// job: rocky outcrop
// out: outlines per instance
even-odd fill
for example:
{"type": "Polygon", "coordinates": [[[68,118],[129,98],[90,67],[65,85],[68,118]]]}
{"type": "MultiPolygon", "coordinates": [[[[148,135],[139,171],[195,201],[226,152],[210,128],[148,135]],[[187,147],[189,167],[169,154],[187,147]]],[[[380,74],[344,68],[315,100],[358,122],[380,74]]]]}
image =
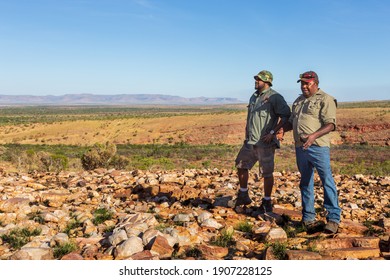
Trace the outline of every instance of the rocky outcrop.
{"type": "MultiPolygon", "coordinates": [[[[338,234],[332,235],[321,233],[307,234],[302,228],[300,210],[299,173],[275,173],[275,185],[273,197],[274,211],[265,215],[254,215],[262,197],[262,183],[257,176],[250,176],[250,193],[253,203],[245,208],[232,209],[238,188],[237,172],[230,170],[191,170],[150,172],[137,170],[125,171],[98,169],[90,172],[32,173],[27,174],[2,172],[0,179],[0,259],[25,260],[61,259],[66,260],[105,260],[214,259],[292,259],[296,260],[315,259],[388,259],[390,254],[390,178],[359,175],[350,176],[336,175],[335,179],[340,195],[340,204],[342,208],[342,220],[338,234]],[[35,230],[35,235],[24,236],[24,242],[18,246],[12,242],[10,235],[35,230]],[[97,209],[104,209],[110,215],[100,221],[97,216],[97,209]]],[[[324,219],[323,196],[320,180],[315,177],[316,207],[319,219],[324,219]]]]}

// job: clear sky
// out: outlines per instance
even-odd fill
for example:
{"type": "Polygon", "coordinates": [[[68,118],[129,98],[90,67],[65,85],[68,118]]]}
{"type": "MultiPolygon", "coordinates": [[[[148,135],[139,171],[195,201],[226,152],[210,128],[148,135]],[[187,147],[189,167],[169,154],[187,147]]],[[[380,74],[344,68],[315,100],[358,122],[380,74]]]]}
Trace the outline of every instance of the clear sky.
{"type": "Polygon", "coordinates": [[[341,101],[372,100],[390,100],[390,1],[381,0],[303,0],[116,0],[0,0],[0,95],[57,95],[83,93],[102,94],[163,94],[187,97],[232,97],[247,101],[254,90],[253,76],[263,69],[269,69],[274,75],[274,89],[282,93],[290,103],[301,93],[297,81],[299,74],[307,70],[314,70],[319,74],[321,88],[341,101]]]}

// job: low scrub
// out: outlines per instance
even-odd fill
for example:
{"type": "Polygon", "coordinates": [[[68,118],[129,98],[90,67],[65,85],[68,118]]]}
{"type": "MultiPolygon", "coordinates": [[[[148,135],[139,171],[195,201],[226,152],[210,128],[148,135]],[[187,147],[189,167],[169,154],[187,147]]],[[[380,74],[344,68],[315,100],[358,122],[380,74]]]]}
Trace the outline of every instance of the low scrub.
{"type": "Polygon", "coordinates": [[[235,230],[223,229],[218,236],[211,240],[211,244],[216,246],[225,247],[229,247],[235,245],[235,242],[233,237],[234,231],[235,230]]]}
{"type": "Polygon", "coordinates": [[[41,232],[41,229],[35,229],[31,230],[27,228],[17,228],[12,230],[11,230],[9,234],[4,234],[0,236],[0,237],[3,241],[4,242],[10,244],[11,247],[15,249],[19,249],[29,242],[30,242],[32,236],[39,236],[41,232]]]}
{"type": "Polygon", "coordinates": [[[251,233],[253,228],[253,224],[248,221],[243,221],[238,223],[234,226],[234,230],[235,229],[242,232],[251,233]]]}
{"type": "Polygon", "coordinates": [[[109,210],[105,208],[100,208],[95,211],[94,210],[93,217],[94,215],[93,222],[96,226],[97,225],[101,224],[107,220],[108,220],[112,219],[113,215],[112,211],[109,210]]]}
{"type": "Polygon", "coordinates": [[[68,224],[67,224],[65,229],[64,230],[65,233],[69,236],[73,235],[75,230],[82,227],[84,225],[81,222],[74,218],[70,220],[69,220],[68,224]]]}
{"type": "Polygon", "coordinates": [[[185,251],[185,255],[186,257],[190,257],[196,259],[201,259],[203,257],[203,253],[202,252],[199,248],[195,247],[192,247],[190,248],[185,251]]]}
{"type": "MultiPolygon", "coordinates": [[[[172,145],[162,144],[147,144],[143,145],[125,144],[97,144],[91,147],[85,147],[66,145],[31,145],[9,144],[0,146],[0,160],[9,162],[21,171],[25,170],[30,171],[34,170],[43,171],[76,170],[85,169],[89,170],[100,167],[132,170],[136,169],[145,170],[155,170],[159,169],[166,170],[201,169],[205,168],[234,169],[234,159],[241,146],[220,144],[198,145],[192,145],[184,143],[177,143],[172,145]]],[[[389,152],[387,147],[351,145],[340,145],[331,147],[331,162],[333,173],[338,174],[350,175],[359,174],[381,176],[389,176],[390,170],[389,152]]],[[[294,145],[284,145],[281,149],[277,150],[275,158],[275,171],[297,171],[294,145]]]]}
{"type": "Polygon", "coordinates": [[[364,235],[367,236],[377,236],[381,235],[384,231],[379,225],[379,222],[377,221],[366,221],[362,224],[367,227],[367,230],[364,231],[364,235]]]}
{"type": "Polygon", "coordinates": [[[270,247],[272,248],[272,252],[276,259],[281,260],[285,260],[287,257],[286,253],[287,251],[287,247],[286,243],[278,242],[277,242],[270,244],[266,244],[266,247],[270,247]]]}
{"type": "Polygon", "coordinates": [[[85,153],[82,155],[81,159],[82,165],[85,170],[92,170],[98,168],[105,168],[109,166],[110,162],[114,157],[116,153],[117,150],[116,145],[108,142],[104,144],[100,144],[98,143],[96,144],[85,153]]]}
{"type": "Polygon", "coordinates": [[[75,251],[78,249],[77,245],[71,242],[68,242],[61,245],[59,245],[53,248],[53,253],[55,258],[57,259],[61,259],[63,256],[75,251]]]}

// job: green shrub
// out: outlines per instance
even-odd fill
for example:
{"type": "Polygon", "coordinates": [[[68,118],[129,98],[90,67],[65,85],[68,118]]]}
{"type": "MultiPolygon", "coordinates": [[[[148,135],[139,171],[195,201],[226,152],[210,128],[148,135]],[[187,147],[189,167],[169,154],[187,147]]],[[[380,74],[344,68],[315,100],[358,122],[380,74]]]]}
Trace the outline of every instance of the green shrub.
{"type": "Polygon", "coordinates": [[[53,248],[53,252],[54,256],[56,259],[60,259],[65,255],[77,250],[78,249],[77,245],[71,242],[68,242],[61,245],[59,245],[53,248]]]}
{"type": "Polygon", "coordinates": [[[0,236],[1,239],[15,249],[19,249],[29,242],[31,237],[40,235],[41,231],[41,229],[37,229],[31,230],[27,228],[18,228],[11,230],[10,234],[5,234],[0,236]]]}
{"type": "MultiPolygon", "coordinates": [[[[135,169],[148,170],[160,168],[164,170],[194,168],[204,168],[235,169],[232,160],[239,150],[240,145],[211,144],[207,145],[192,145],[180,142],[171,145],[159,144],[116,144],[120,158],[114,156],[105,162],[101,160],[102,156],[98,152],[95,156],[88,154],[93,150],[97,150],[95,146],[91,147],[67,145],[54,145],[10,144],[0,145],[0,160],[9,162],[20,171],[47,170],[37,157],[37,153],[42,151],[52,155],[65,155],[69,160],[67,168],[74,170],[85,169],[80,158],[84,157],[84,165],[90,169],[101,167],[114,167],[118,169],[135,169]]],[[[335,174],[368,174],[378,176],[388,176],[390,172],[390,160],[388,160],[388,147],[384,147],[361,145],[334,145],[332,149],[332,168],[335,174]]],[[[295,149],[293,145],[286,145],[278,151],[275,160],[276,170],[296,171],[295,154],[295,149]]],[[[54,163],[50,166],[50,170],[57,170],[54,163]]],[[[107,145],[99,145],[104,147],[107,145]]]]}
{"type": "Polygon", "coordinates": [[[155,225],[155,229],[161,232],[165,232],[163,231],[169,227],[169,225],[165,223],[162,223],[158,224],[156,227],[155,225]]]}
{"type": "Polygon", "coordinates": [[[54,171],[59,172],[67,169],[69,160],[66,156],[59,154],[52,154],[42,151],[41,151],[36,154],[37,159],[39,160],[42,167],[40,170],[43,170],[47,172],[54,171]]]}
{"type": "Polygon", "coordinates": [[[78,228],[82,227],[82,223],[76,219],[71,219],[68,223],[64,231],[67,235],[71,235],[71,231],[78,228]]]}
{"type": "Polygon", "coordinates": [[[41,165],[45,171],[49,172],[52,165],[52,161],[49,153],[43,151],[39,151],[36,155],[37,159],[39,160],[41,165]]]}
{"type": "Polygon", "coordinates": [[[173,163],[171,159],[165,157],[157,158],[149,157],[135,156],[133,160],[131,162],[131,167],[135,169],[148,170],[155,168],[166,170],[169,170],[174,169],[175,165],[173,163]]]}
{"type": "Polygon", "coordinates": [[[366,221],[362,223],[364,224],[363,225],[367,227],[367,230],[364,231],[364,235],[367,236],[376,236],[381,234],[385,231],[383,229],[378,227],[376,228],[373,226],[378,226],[379,222],[377,221],[366,221]]]}
{"type": "Polygon", "coordinates": [[[96,225],[98,225],[108,220],[112,219],[113,215],[113,213],[107,209],[105,208],[100,208],[93,212],[94,217],[93,222],[96,225]]]}
{"type": "Polygon", "coordinates": [[[45,222],[42,216],[41,217],[41,212],[39,211],[35,211],[37,212],[33,212],[27,215],[27,217],[30,219],[28,220],[32,220],[40,224],[44,224],[45,222]]]}
{"type": "Polygon", "coordinates": [[[130,161],[127,157],[119,155],[115,155],[112,159],[110,165],[111,166],[118,170],[121,170],[126,169],[130,162],[130,161]]]}
{"type": "Polygon", "coordinates": [[[115,155],[117,150],[116,145],[108,142],[104,144],[98,144],[100,143],[95,144],[92,148],[82,155],[81,159],[82,165],[85,170],[92,170],[98,168],[104,168],[109,166],[110,162],[115,155]]]}
{"type": "Polygon", "coordinates": [[[286,259],[286,255],[287,245],[284,243],[279,242],[275,242],[270,245],[272,248],[273,253],[276,259],[281,260],[282,260],[286,259]]]}
{"type": "Polygon", "coordinates": [[[223,229],[219,235],[211,241],[211,244],[214,245],[222,247],[229,247],[235,244],[233,237],[234,231],[225,229],[223,229]]]}
{"type": "Polygon", "coordinates": [[[308,245],[306,250],[310,252],[314,252],[318,253],[319,251],[316,246],[315,244],[310,244],[308,245]]]}
{"type": "Polygon", "coordinates": [[[185,252],[185,256],[187,257],[191,257],[197,259],[198,259],[202,258],[203,254],[201,250],[200,249],[195,247],[192,247],[188,249],[185,252]]]}
{"type": "MultiPolygon", "coordinates": [[[[45,171],[45,172],[67,170],[69,160],[67,156],[60,154],[53,154],[49,152],[42,150],[28,149],[24,150],[20,148],[23,146],[15,146],[15,145],[8,148],[6,154],[2,156],[5,160],[9,161],[15,165],[19,170],[35,171],[45,171]],[[16,147],[16,149],[13,148],[16,147]]],[[[26,149],[30,146],[26,145],[26,149]]]]}
{"type": "Polygon", "coordinates": [[[207,160],[203,162],[202,161],[202,166],[205,168],[210,168],[211,164],[211,160],[207,160]]]}
{"type": "Polygon", "coordinates": [[[251,233],[252,232],[253,226],[250,222],[246,221],[242,221],[235,225],[235,229],[240,231],[243,232],[251,233]]]}
{"type": "Polygon", "coordinates": [[[288,237],[288,238],[292,238],[296,237],[299,233],[305,232],[306,230],[305,225],[304,227],[302,223],[300,223],[296,225],[291,224],[287,224],[282,227],[285,231],[288,237]]]}
{"type": "Polygon", "coordinates": [[[53,154],[55,155],[51,155],[52,163],[52,164],[54,171],[59,172],[67,169],[68,168],[69,160],[65,155],[57,154],[53,154]]]}

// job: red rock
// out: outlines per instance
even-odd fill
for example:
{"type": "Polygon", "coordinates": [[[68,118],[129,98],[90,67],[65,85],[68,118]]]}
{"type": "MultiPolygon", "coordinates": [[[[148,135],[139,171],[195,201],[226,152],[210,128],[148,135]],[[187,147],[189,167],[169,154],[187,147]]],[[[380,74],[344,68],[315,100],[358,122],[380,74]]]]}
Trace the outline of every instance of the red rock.
{"type": "Polygon", "coordinates": [[[322,251],[319,253],[325,257],[330,257],[338,259],[363,259],[376,258],[380,256],[380,250],[377,248],[368,248],[355,247],[351,248],[334,249],[326,250],[322,251]]]}
{"type": "Polygon", "coordinates": [[[162,258],[166,258],[171,257],[172,253],[174,250],[169,244],[167,239],[165,237],[157,235],[150,247],[150,251],[152,255],[155,255],[159,256],[160,260],[162,258]]]}
{"type": "Polygon", "coordinates": [[[202,256],[206,259],[212,260],[216,260],[221,259],[228,255],[228,248],[216,246],[209,245],[203,244],[196,247],[202,252],[202,256]]]}
{"type": "Polygon", "coordinates": [[[65,255],[60,259],[63,260],[84,260],[83,256],[81,256],[81,255],[77,253],[72,252],[70,253],[65,255]]]}
{"type": "Polygon", "coordinates": [[[308,251],[302,250],[287,250],[286,254],[288,260],[318,260],[322,259],[322,257],[319,253],[315,252],[308,251]]]}
{"type": "Polygon", "coordinates": [[[144,250],[144,251],[137,253],[134,254],[127,258],[125,259],[132,260],[156,260],[160,259],[158,257],[153,255],[149,250],[144,250]]]}

